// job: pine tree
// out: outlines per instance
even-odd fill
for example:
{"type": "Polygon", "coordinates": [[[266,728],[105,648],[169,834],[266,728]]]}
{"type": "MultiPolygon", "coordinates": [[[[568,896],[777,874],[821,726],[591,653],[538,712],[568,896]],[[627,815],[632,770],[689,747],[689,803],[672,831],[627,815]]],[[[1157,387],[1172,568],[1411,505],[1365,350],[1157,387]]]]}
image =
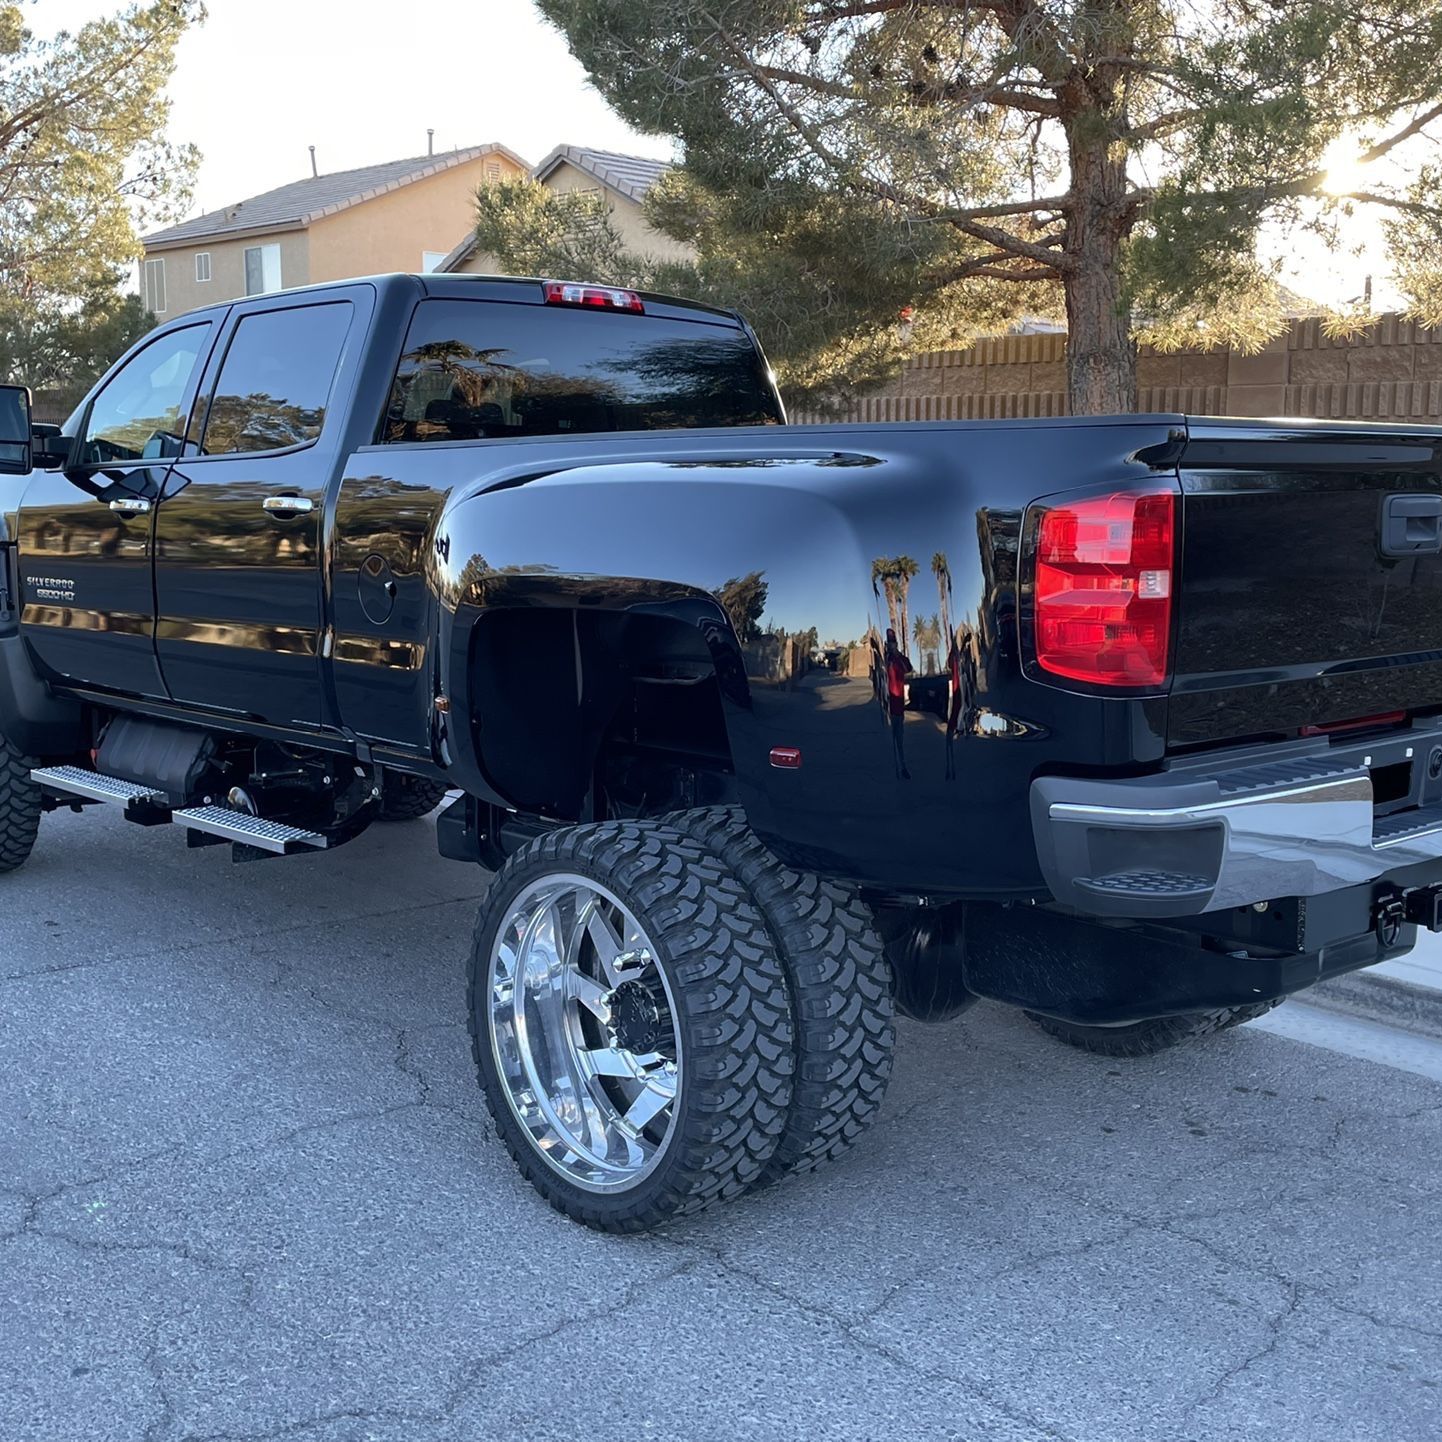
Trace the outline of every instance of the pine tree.
{"type": "Polygon", "coordinates": [[[675,287],[743,308],[755,321],[794,402],[817,403],[894,372],[908,351],[961,341],[1028,312],[1065,316],[1070,406],[1091,413],[1133,409],[1137,336],[1175,347],[1204,327],[1210,339],[1255,348],[1283,327],[1273,274],[1257,257],[1260,230],[1327,226],[1343,205],[1391,212],[1404,244],[1422,234],[1425,250],[1409,255],[1401,276],[1417,305],[1442,295],[1439,195],[1420,169],[1437,151],[1425,128],[1442,116],[1442,0],[680,0],[538,0],[604,96],[636,128],[679,137],[685,165],[652,193],[652,222],[695,248],[698,259],[675,287]],[[1328,185],[1329,148],[1343,144],[1363,166],[1353,181],[1328,185]],[[1364,164],[1386,156],[1396,177],[1367,176],[1364,164]]]}

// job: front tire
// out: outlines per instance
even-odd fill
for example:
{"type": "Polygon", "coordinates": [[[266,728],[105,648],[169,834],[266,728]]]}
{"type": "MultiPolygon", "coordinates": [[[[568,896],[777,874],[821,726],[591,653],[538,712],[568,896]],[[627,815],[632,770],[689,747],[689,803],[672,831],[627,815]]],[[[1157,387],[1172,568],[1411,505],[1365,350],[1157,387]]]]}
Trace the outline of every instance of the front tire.
{"type": "Polygon", "coordinates": [[[17,752],[4,738],[0,736],[0,874],[18,869],[29,857],[36,841],[42,809],[40,789],[31,778],[31,763],[17,752]]]}
{"type": "Polygon", "coordinates": [[[1030,1012],[1025,1014],[1045,1032],[1073,1046],[1099,1055],[1116,1058],[1135,1058],[1152,1055],[1254,1020],[1279,1006],[1281,998],[1265,1002],[1229,1008],[1157,1018],[1121,1026],[1082,1025],[1030,1012]]]}
{"type": "Polygon", "coordinates": [[[478,919],[469,971],[468,997],[474,1060],[496,1130],[524,1176],[558,1211],[592,1228],[617,1232],[643,1231],[744,1191],[762,1175],[784,1132],[791,1100],[794,1034],[785,974],[761,914],[730,866],[678,832],[653,824],[618,822],[561,829],[525,845],[496,874],[478,919]]]}

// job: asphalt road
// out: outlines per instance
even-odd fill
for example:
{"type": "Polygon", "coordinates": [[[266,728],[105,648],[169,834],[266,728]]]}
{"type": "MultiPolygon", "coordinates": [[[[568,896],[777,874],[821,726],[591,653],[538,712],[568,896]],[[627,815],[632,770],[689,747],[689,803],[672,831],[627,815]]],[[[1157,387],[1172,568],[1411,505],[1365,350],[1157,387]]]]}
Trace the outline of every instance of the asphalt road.
{"type": "Polygon", "coordinates": [[[607,1239],[563,1221],[521,1184],[484,1120],[465,1041],[461,963],[483,874],[437,859],[428,823],[377,829],[335,856],[233,867],[223,849],[187,852],[177,830],[144,830],[95,812],[48,819],[32,863],[0,884],[0,1431],[4,1442],[206,1438],[430,1439],[1006,1439],[1264,1439],[1268,1442],[1433,1439],[1442,1433],[1442,1091],[1434,1056],[1404,1071],[1252,1028],[1161,1059],[1120,1065],[1071,1052],[992,1007],[938,1030],[906,1025],[885,1118],[847,1163],[644,1239],[607,1239]]]}

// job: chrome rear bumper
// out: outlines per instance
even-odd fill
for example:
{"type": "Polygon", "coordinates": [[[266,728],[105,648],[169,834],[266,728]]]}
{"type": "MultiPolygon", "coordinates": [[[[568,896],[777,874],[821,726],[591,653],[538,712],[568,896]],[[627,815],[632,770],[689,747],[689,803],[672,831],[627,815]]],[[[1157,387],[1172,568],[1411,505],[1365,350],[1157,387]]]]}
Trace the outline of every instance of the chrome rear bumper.
{"type": "Polygon", "coordinates": [[[1041,868],[1056,900],[1084,912],[1104,916],[1158,917],[1192,915],[1281,898],[1312,896],[1372,881],[1417,863],[1442,862],[1442,781],[1427,774],[1433,748],[1442,744],[1442,729],[1430,724],[1377,741],[1315,750],[1292,749],[1281,761],[1261,749],[1206,771],[1192,764],[1150,777],[1113,781],[1060,777],[1039,777],[1031,789],[1033,826],[1041,868]],[[1412,808],[1378,816],[1374,806],[1373,771],[1411,762],[1412,808]]]}

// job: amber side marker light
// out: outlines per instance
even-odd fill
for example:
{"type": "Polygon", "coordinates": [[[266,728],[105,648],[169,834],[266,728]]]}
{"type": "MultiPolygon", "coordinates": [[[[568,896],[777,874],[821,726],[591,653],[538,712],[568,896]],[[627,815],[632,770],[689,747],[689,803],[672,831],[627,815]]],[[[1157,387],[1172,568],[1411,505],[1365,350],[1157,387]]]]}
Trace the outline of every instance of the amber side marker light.
{"type": "Polygon", "coordinates": [[[799,747],[777,746],[770,750],[770,766],[780,769],[799,769],[802,764],[802,755],[799,747]]]}

